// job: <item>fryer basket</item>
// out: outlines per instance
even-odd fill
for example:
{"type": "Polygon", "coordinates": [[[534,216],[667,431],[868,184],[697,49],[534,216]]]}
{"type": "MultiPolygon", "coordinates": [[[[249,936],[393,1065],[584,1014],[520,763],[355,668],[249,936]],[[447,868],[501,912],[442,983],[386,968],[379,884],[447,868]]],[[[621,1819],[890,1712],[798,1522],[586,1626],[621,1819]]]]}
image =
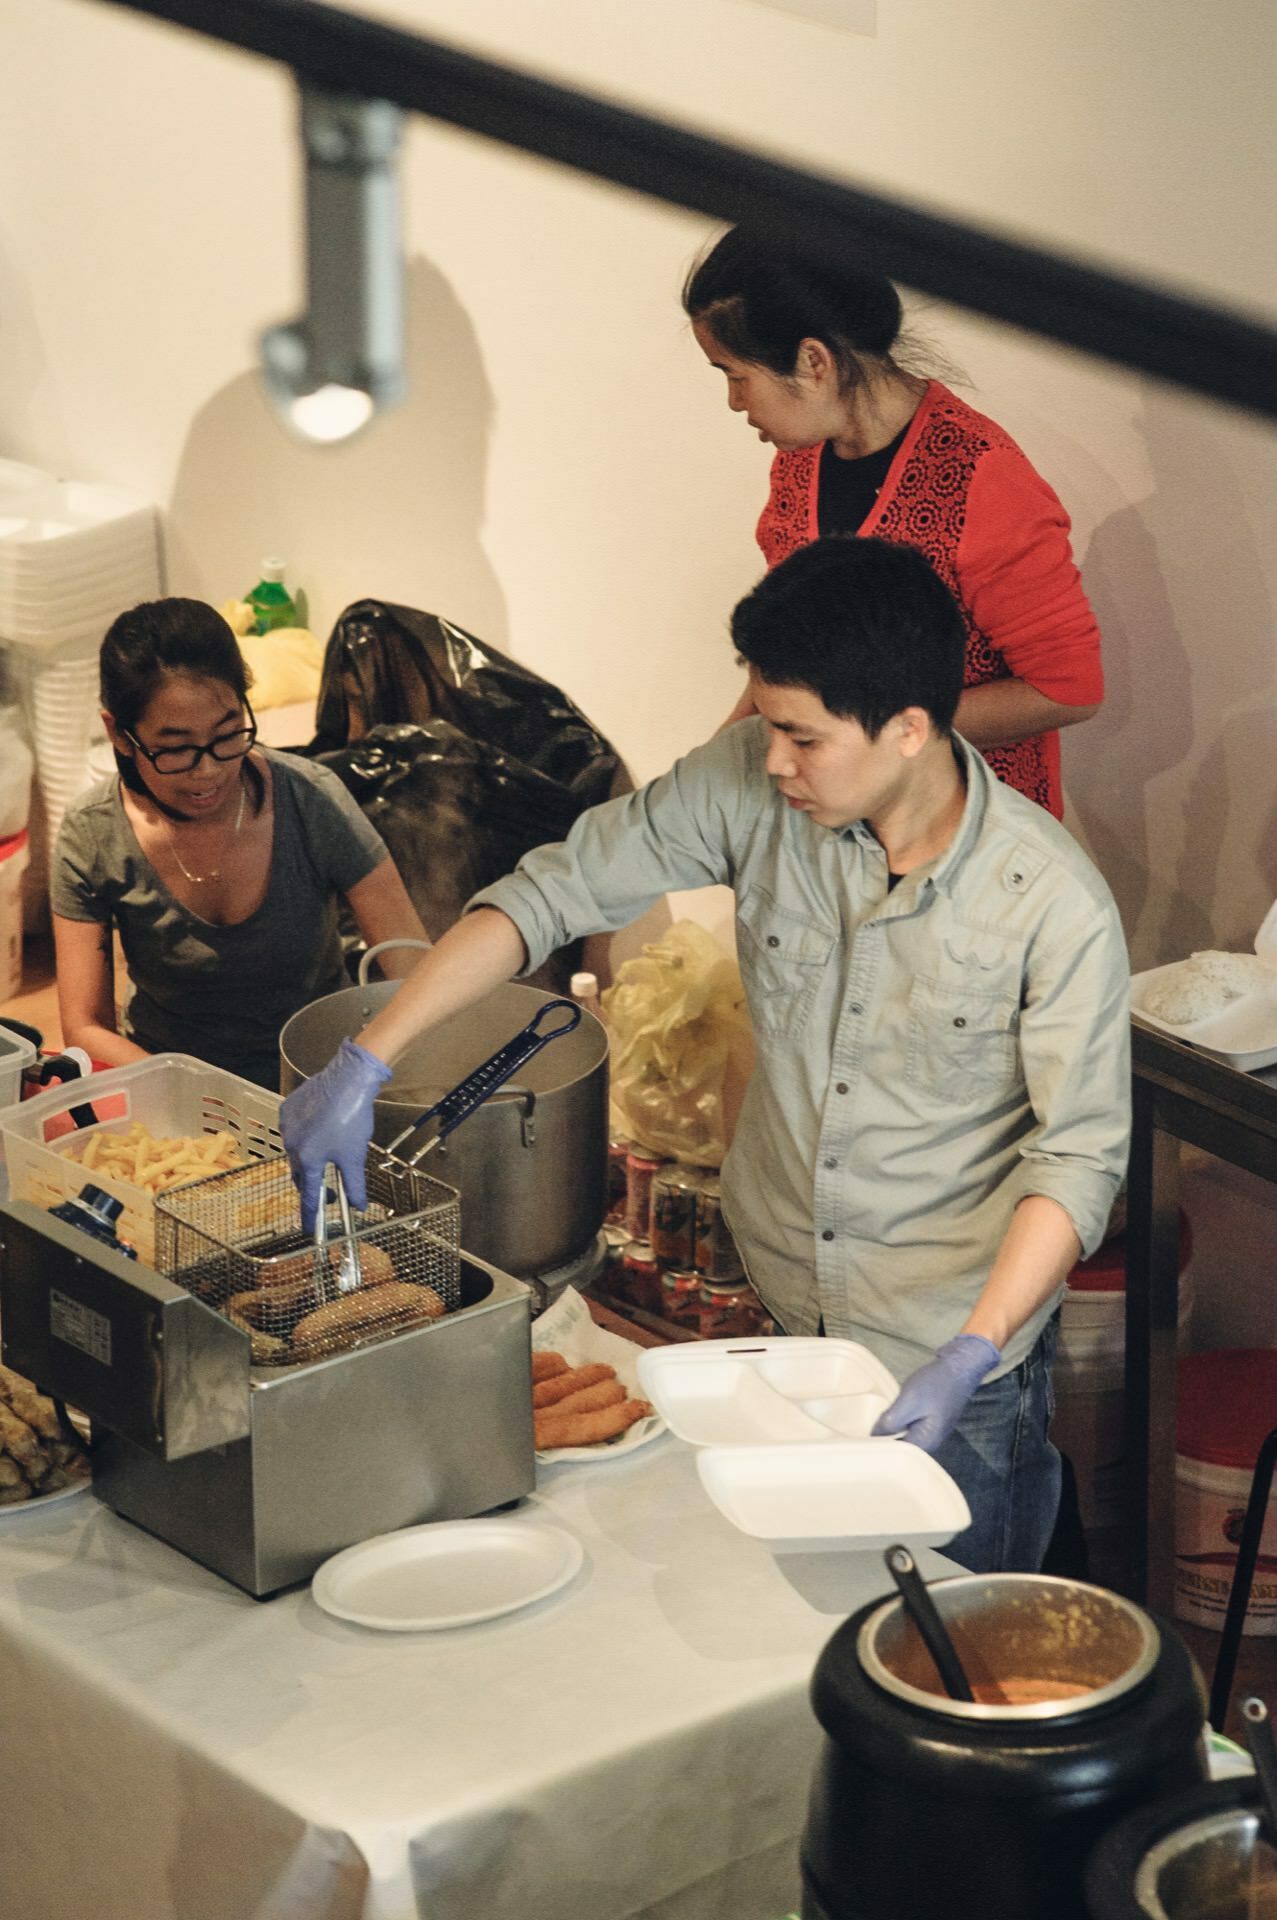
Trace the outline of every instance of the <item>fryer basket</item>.
{"type": "Polygon", "coordinates": [[[324,1257],[335,1275],[347,1245],[334,1200],[327,1203],[331,1229],[323,1257],[301,1229],[297,1196],[286,1156],[273,1156],[156,1197],[156,1267],[249,1334],[255,1367],[295,1367],[371,1344],[455,1310],[460,1304],[460,1209],[457,1191],[417,1170],[389,1162],[378,1148],[367,1161],[369,1208],[355,1215],[354,1237],[364,1284],[324,1305],[329,1289],[317,1285],[317,1261],[324,1257]]]}

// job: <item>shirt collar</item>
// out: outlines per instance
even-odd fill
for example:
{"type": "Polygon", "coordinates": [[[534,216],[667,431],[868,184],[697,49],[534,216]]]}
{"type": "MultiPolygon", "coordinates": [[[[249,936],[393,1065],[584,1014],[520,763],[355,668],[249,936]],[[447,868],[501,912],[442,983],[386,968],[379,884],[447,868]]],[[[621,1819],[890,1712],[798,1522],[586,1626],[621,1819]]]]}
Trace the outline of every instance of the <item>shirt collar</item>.
{"type": "MultiPolygon", "coordinates": [[[[926,864],[925,879],[938,888],[950,890],[966,857],[978,839],[984,823],[990,784],[994,777],[986,760],[955,732],[952,736],[954,750],[962,765],[966,790],[964,805],[956,830],[948,845],[933,861],[926,864]]],[[[864,848],[883,854],[882,846],[864,819],[851,823],[840,830],[840,837],[854,839],[864,848]]]]}

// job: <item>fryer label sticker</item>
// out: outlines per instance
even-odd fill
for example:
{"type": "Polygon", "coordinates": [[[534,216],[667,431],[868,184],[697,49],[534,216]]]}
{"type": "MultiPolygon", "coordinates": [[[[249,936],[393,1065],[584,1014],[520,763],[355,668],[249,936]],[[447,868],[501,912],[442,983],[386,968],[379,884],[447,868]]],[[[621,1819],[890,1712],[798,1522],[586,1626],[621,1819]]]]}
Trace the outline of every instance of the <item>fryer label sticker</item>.
{"type": "Polygon", "coordinates": [[[111,1324],[109,1319],[86,1305],[51,1288],[50,1293],[50,1328],[53,1335],[109,1368],[112,1362],[111,1324]]]}

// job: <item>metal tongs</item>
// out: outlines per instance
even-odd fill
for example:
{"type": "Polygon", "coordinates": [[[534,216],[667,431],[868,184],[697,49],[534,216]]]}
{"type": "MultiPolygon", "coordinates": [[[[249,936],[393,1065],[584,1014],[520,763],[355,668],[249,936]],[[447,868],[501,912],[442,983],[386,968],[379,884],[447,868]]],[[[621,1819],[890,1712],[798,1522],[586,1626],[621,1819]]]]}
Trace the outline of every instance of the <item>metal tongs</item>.
{"type": "Polygon", "coordinates": [[[412,1168],[442,1143],[455,1128],[508,1081],[519,1068],[552,1041],[573,1031],[580,1024],[581,1008],[571,1000],[560,998],[545,1001],[529,1023],[438,1101],[426,1109],[391,1141],[385,1151],[412,1168]],[[403,1143],[433,1122],[429,1137],[409,1155],[398,1155],[403,1143]],[[563,1012],[568,1018],[545,1031],[541,1024],[555,1012],[563,1012]]]}
{"type": "Polygon", "coordinates": [[[315,1235],[314,1283],[320,1303],[327,1306],[336,1298],[356,1290],[362,1285],[362,1276],[351,1210],[343,1179],[334,1163],[325,1165],[323,1191],[316,1215],[315,1235]],[[328,1257],[328,1174],[332,1172],[342,1224],[342,1247],[335,1269],[328,1257]]]}
{"type": "MultiPolygon", "coordinates": [[[[545,1002],[526,1026],[452,1089],[404,1128],[384,1150],[387,1157],[396,1156],[401,1145],[432,1122],[431,1135],[409,1156],[400,1156],[400,1164],[415,1167],[471,1114],[509,1080],[516,1071],[550,1042],[571,1032],[580,1024],[581,1008],[571,1000],[556,998],[545,1002]],[[542,1022],[558,1011],[568,1017],[544,1031],[542,1022]]],[[[321,1305],[358,1289],[362,1283],[359,1254],[348,1196],[339,1171],[331,1162],[324,1169],[325,1190],[316,1215],[314,1279],[321,1305]],[[342,1246],[335,1270],[328,1253],[328,1176],[331,1171],[341,1216],[342,1246]]]]}

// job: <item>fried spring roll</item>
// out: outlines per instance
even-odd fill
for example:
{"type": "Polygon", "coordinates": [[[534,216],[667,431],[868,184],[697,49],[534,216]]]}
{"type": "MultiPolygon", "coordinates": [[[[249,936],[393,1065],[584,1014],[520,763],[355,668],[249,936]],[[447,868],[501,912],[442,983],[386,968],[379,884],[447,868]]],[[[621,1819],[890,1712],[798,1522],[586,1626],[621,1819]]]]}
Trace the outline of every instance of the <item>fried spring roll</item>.
{"type": "Polygon", "coordinates": [[[615,1377],[615,1368],[603,1363],[594,1363],[577,1368],[573,1368],[533,1386],[533,1403],[535,1408],[552,1406],[579,1390],[615,1377]]]}

